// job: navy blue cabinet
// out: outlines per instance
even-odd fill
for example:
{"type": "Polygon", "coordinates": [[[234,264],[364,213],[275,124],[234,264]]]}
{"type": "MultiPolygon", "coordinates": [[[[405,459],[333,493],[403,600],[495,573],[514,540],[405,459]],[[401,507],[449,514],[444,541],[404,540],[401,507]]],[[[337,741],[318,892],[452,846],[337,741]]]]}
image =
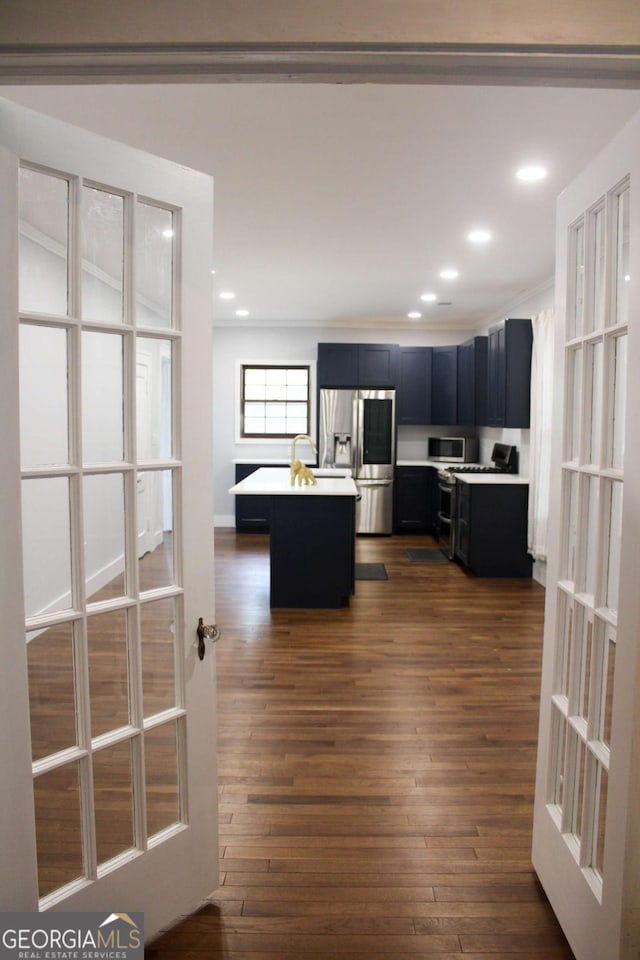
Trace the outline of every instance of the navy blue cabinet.
{"type": "Polygon", "coordinates": [[[457,423],[462,426],[484,425],[487,421],[487,358],[488,338],[484,336],[479,336],[471,339],[458,346],[457,392],[457,423]]]}
{"type": "Polygon", "coordinates": [[[531,320],[527,319],[509,318],[490,328],[488,335],[487,379],[487,425],[498,427],[521,427],[528,428],[530,424],[530,390],[532,345],[533,341],[531,320]]]}
{"type": "Polygon", "coordinates": [[[497,577],[531,577],[532,561],[527,549],[528,486],[524,484],[472,484],[458,481],[456,488],[457,509],[456,516],[456,556],[478,576],[497,577]]]}
{"type": "Polygon", "coordinates": [[[432,364],[432,347],[400,347],[398,354],[398,372],[396,401],[397,423],[401,425],[415,425],[431,423],[431,386],[432,364]]]}
{"type": "MultiPolygon", "coordinates": [[[[268,532],[270,520],[270,498],[266,496],[235,495],[235,515],[236,531],[241,532],[268,532]]],[[[235,464],[235,480],[236,484],[260,468],[261,464],[256,463],[252,464],[235,464]]]]}
{"type": "Polygon", "coordinates": [[[457,345],[432,347],[431,423],[441,425],[455,425],[457,421],[457,345]]]}
{"type": "Polygon", "coordinates": [[[431,533],[435,532],[437,512],[437,470],[431,467],[413,466],[398,466],[395,471],[394,494],[394,530],[398,533],[406,532],[431,533]]]}
{"type": "Polygon", "coordinates": [[[317,387],[364,387],[395,388],[397,377],[397,366],[398,346],[394,344],[382,344],[318,343],[317,387]]]}

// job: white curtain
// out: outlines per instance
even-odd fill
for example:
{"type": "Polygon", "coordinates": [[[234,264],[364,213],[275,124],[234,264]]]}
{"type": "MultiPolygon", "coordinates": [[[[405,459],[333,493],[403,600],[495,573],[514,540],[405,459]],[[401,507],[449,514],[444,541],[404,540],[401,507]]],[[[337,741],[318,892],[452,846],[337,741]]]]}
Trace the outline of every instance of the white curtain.
{"type": "Polygon", "coordinates": [[[528,548],[534,559],[546,561],[550,479],[551,432],[552,426],[554,316],[552,308],[532,317],[533,339],[531,393],[529,505],[528,522],[528,548]]]}

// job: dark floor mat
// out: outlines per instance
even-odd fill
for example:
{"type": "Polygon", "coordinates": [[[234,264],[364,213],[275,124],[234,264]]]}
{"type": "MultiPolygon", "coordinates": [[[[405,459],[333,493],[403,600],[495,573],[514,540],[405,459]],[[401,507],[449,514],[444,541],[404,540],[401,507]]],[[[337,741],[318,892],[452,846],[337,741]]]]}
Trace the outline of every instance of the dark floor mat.
{"type": "Polygon", "coordinates": [[[440,549],[407,549],[406,552],[408,557],[412,562],[427,563],[445,563],[449,562],[448,559],[440,549]]]}
{"type": "Polygon", "coordinates": [[[355,580],[387,580],[388,578],[385,567],[383,563],[355,563],[355,580]]]}

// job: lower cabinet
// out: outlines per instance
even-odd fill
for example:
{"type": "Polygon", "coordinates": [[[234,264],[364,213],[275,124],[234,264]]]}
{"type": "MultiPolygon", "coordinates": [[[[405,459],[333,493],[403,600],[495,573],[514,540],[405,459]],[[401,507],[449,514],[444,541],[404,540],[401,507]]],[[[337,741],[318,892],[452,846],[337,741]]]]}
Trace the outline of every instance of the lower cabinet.
{"type": "MultiPolygon", "coordinates": [[[[236,495],[235,500],[235,527],[238,532],[269,532],[270,514],[270,498],[266,496],[248,496],[236,495]]],[[[235,483],[244,479],[259,468],[262,464],[257,463],[253,464],[235,464],[235,483]]]]}
{"type": "Polygon", "coordinates": [[[456,488],[457,505],[456,520],[456,556],[466,566],[479,576],[494,577],[531,577],[532,561],[527,549],[528,484],[470,484],[458,481],[456,488]]]}
{"type": "Polygon", "coordinates": [[[430,533],[435,529],[437,508],[436,497],[437,471],[433,467],[417,467],[400,466],[395,469],[394,500],[394,528],[397,533],[407,532],[430,533]]]}

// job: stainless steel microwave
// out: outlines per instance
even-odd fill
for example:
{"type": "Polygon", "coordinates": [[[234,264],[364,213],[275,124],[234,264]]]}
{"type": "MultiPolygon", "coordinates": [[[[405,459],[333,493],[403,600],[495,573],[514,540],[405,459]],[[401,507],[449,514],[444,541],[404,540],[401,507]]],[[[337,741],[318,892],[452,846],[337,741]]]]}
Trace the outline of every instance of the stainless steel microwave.
{"type": "Polygon", "coordinates": [[[427,440],[427,460],[442,461],[455,463],[470,462],[478,462],[478,438],[454,437],[440,437],[430,436],[427,440]]]}

